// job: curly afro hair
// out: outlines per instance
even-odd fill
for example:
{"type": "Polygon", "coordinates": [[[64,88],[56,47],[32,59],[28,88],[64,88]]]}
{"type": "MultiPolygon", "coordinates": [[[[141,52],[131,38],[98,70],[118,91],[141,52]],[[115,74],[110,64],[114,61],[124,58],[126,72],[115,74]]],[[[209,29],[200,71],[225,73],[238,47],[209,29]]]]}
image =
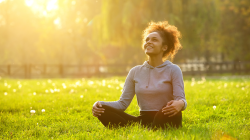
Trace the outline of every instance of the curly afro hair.
{"type": "Polygon", "coordinates": [[[177,28],[177,27],[168,24],[168,21],[163,21],[161,22],[150,22],[148,26],[143,32],[142,48],[144,48],[143,45],[148,34],[153,33],[151,32],[156,32],[162,37],[163,41],[163,45],[167,45],[168,49],[163,53],[163,59],[166,60],[170,55],[170,57],[172,61],[175,55],[182,47],[180,43],[179,38],[181,38],[180,30],[179,32],[177,28]]]}

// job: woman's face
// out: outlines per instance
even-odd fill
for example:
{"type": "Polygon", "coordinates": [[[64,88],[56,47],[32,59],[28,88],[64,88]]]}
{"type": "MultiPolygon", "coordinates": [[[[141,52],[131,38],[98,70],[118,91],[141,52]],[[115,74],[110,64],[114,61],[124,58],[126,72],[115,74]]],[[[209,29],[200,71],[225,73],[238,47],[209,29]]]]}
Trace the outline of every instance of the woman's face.
{"type": "Polygon", "coordinates": [[[161,45],[163,44],[163,40],[160,35],[157,32],[153,32],[149,34],[148,35],[146,38],[144,45],[144,50],[147,55],[151,56],[160,55],[162,56],[164,51],[168,50],[167,49],[167,46],[165,45],[161,45]]]}

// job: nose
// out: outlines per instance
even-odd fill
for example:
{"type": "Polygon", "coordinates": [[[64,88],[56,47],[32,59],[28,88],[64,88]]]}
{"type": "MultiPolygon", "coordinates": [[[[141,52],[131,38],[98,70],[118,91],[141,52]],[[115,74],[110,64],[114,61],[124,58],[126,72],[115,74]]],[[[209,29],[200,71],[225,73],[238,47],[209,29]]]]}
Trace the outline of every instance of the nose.
{"type": "Polygon", "coordinates": [[[149,41],[146,41],[144,44],[144,50],[146,47],[149,43],[149,41]]]}
{"type": "Polygon", "coordinates": [[[151,40],[150,39],[146,41],[145,44],[145,45],[150,44],[151,44],[151,40]]]}

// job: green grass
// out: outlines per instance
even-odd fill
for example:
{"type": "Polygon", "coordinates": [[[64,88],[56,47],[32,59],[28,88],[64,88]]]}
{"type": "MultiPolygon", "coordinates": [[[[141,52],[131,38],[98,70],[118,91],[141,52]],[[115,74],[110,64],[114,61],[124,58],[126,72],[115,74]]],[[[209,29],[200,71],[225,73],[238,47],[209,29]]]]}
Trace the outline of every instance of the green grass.
{"type": "MultiPolygon", "coordinates": [[[[151,131],[137,125],[111,130],[107,129],[99,122],[97,118],[93,117],[91,112],[92,106],[95,101],[114,101],[119,99],[125,78],[123,77],[115,77],[111,78],[101,79],[96,78],[88,79],[42,79],[34,80],[0,79],[0,139],[93,139],[184,139],[219,139],[223,138],[238,139],[250,139],[250,97],[249,93],[250,85],[250,79],[246,78],[241,78],[205,79],[185,80],[185,89],[188,105],[187,109],[183,112],[183,128],[176,130],[177,129],[151,131]],[[34,110],[37,112],[32,115],[29,110],[34,110]],[[67,87],[63,88],[63,83],[67,87]],[[45,109],[44,113],[40,110],[45,109]],[[216,109],[212,108],[216,105],[216,109]]],[[[126,112],[135,116],[139,115],[139,110],[135,97],[126,112]]]]}

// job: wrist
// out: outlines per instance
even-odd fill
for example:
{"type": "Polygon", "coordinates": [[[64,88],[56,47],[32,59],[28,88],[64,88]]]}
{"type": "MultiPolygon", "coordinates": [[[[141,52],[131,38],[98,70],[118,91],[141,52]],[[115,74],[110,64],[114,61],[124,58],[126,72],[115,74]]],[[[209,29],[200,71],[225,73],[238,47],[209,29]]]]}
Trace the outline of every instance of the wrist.
{"type": "Polygon", "coordinates": [[[178,101],[182,104],[182,108],[184,108],[185,104],[186,103],[182,100],[180,100],[178,101]]]}

